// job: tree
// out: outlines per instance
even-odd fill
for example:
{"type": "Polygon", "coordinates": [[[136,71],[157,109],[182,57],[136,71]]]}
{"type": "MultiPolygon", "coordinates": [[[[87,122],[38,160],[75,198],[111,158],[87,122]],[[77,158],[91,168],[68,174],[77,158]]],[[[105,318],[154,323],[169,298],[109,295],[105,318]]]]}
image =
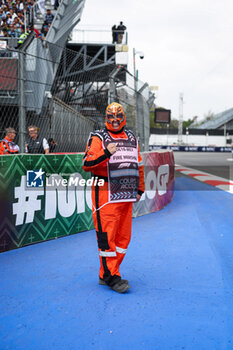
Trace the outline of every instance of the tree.
{"type": "Polygon", "coordinates": [[[193,123],[193,119],[188,119],[187,121],[183,121],[183,129],[187,128],[193,123]]]}
{"type": "Polygon", "coordinates": [[[171,129],[178,129],[179,124],[179,120],[175,119],[171,119],[171,121],[169,127],[171,129]]]}

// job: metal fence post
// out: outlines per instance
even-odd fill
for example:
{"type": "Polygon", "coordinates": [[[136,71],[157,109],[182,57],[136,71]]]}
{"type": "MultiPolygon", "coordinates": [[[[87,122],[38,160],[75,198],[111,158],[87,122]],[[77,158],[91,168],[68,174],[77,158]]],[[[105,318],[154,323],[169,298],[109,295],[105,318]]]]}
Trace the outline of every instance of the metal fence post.
{"type": "Polygon", "coordinates": [[[18,79],[19,103],[19,145],[21,153],[25,153],[25,135],[26,115],[26,109],[25,88],[25,53],[23,52],[19,52],[19,68],[18,79]]]}
{"type": "Polygon", "coordinates": [[[109,74],[109,78],[110,86],[109,84],[110,99],[110,103],[116,101],[117,97],[117,93],[116,89],[115,78],[120,71],[121,70],[121,66],[120,65],[116,67],[115,67],[111,73],[109,74]]]}

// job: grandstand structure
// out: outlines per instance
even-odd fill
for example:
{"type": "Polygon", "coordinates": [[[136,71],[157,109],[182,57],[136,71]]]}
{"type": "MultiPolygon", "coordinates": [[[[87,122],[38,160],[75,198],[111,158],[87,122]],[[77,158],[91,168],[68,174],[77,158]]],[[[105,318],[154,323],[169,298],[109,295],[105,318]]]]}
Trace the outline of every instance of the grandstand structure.
{"type": "MultiPolygon", "coordinates": [[[[0,117],[0,139],[4,134],[5,127],[12,126],[18,131],[18,143],[23,153],[27,134],[27,127],[32,124],[37,126],[44,137],[56,139],[58,145],[56,149],[57,152],[71,152],[84,151],[87,138],[90,132],[96,128],[102,127],[104,123],[104,112],[107,104],[115,100],[123,104],[126,109],[128,124],[133,130],[137,129],[142,150],[148,150],[150,129],[149,120],[149,111],[155,96],[149,91],[148,84],[137,84],[144,87],[134,92],[134,77],[127,69],[127,62],[126,58],[128,49],[127,43],[119,45],[112,44],[110,31],[109,42],[101,43],[70,42],[69,40],[73,29],[77,26],[81,19],[86,0],[61,0],[57,10],[53,11],[54,19],[44,40],[38,37],[33,30],[25,39],[24,43],[17,47],[8,47],[6,56],[0,57],[0,104],[1,108],[0,117]]],[[[38,6],[36,13],[35,28],[39,31],[42,25],[43,17],[37,13],[41,10],[38,6]]],[[[51,1],[45,0],[45,10],[51,7],[51,1]]]]}
{"type": "Polygon", "coordinates": [[[213,129],[220,129],[233,130],[233,108],[231,108],[215,115],[211,118],[210,119],[205,121],[201,124],[199,125],[195,125],[195,123],[194,123],[190,125],[191,129],[193,127],[197,129],[208,129],[206,130],[213,129]]]}

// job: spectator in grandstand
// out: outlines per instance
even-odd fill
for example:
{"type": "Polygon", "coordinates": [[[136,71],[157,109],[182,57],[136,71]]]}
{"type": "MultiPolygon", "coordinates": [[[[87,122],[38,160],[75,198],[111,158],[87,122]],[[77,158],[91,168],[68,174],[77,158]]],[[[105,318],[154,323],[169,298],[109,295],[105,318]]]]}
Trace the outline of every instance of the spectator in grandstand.
{"type": "Polygon", "coordinates": [[[18,23],[17,18],[16,18],[13,25],[14,26],[15,36],[16,37],[20,37],[20,36],[22,33],[22,28],[20,24],[18,23]]]}
{"type": "Polygon", "coordinates": [[[6,13],[8,10],[8,5],[7,4],[3,4],[3,6],[2,7],[4,12],[6,13]]]}
{"type": "Polygon", "coordinates": [[[86,148],[85,154],[83,160],[83,167],[84,171],[91,172],[96,177],[104,182],[102,186],[98,183],[92,187],[93,221],[96,229],[99,251],[100,264],[99,277],[99,284],[108,286],[115,291],[119,293],[125,293],[129,288],[128,281],[121,278],[119,268],[125,256],[130,240],[131,234],[132,214],[133,202],[139,201],[145,189],[143,164],[137,140],[131,131],[125,129],[126,122],[126,118],[123,106],[117,103],[113,102],[106,108],[105,124],[105,128],[91,133],[86,148]]]}
{"type": "Polygon", "coordinates": [[[5,27],[6,23],[6,17],[2,11],[2,14],[0,18],[0,23],[2,27],[4,25],[5,27]]]}
{"type": "Polygon", "coordinates": [[[8,28],[8,35],[11,37],[15,37],[16,35],[15,30],[14,32],[14,27],[13,23],[9,25],[8,28]]]}
{"type": "Polygon", "coordinates": [[[6,15],[4,5],[1,5],[0,8],[0,19],[5,18],[6,15]]]}
{"type": "Polygon", "coordinates": [[[36,126],[32,125],[28,127],[29,134],[29,138],[27,139],[25,147],[25,151],[26,153],[37,154],[44,154],[42,153],[48,154],[49,152],[49,145],[46,139],[39,135],[38,133],[38,129],[36,126]]]}
{"type": "Polygon", "coordinates": [[[23,11],[20,10],[17,12],[19,20],[22,25],[24,25],[24,16],[23,11]]]}
{"type": "Polygon", "coordinates": [[[23,4],[24,3],[19,0],[16,0],[16,7],[19,12],[21,10],[22,12],[24,8],[23,4]]]}
{"type": "Polygon", "coordinates": [[[8,32],[8,31],[4,26],[2,30],[3,34],[3,37],[9,37],[8,32]]]}
{"type": "Polygon", "coordinates": [[[23,26],[24,26],[24,21],[23,23],[22,18],[21,20],[19,16],[17,16],[16,18],[15,16],[14,23],[18,25],[16,26],[21,28],[21,31],[23,26]]]}
{"type": "Polygon", "coordinates": [[[2,34],[4,34],[0,36],[8,36],[8,29],[6,23],[4,25],[4,21],[3,20],[1,26],[2,30],[2,34]]]}
{"type": "Polygon", "coordinates": [[[9,13],[11,12],[7,12],[6,19],[6,23],[9,27],[10,24],[13,24],[13,19],[11,14],[9,13]]]}
{"type": "Polygon", "coordinates": [[[33,5],[34,1],[28,0],[27,0],[26,11],[27,18],[27,22],[29,25],[29,26],[33,25],[33,5]]]}
{"type": "Polygon", "coordinates": [[[44,23],[42,27],[41,34],[42,32],[42,40],[44,40],[49,30],[50,24],[49,25],[44,23]]]}
{"type": "Polygon", "coordinates": [[[0,141],[0,155],[4,155],[15,154],[19,153],[19,149],[20,150],[18,145],[14,143],[14,141],[16,134],[15,129],[11,127],[9,127],[5,129],[5,138],[0,141]]]}
{"type": "Polygon", "coordinates": [[[14,21],[15,17],[17,17],[17,14],[15,13],[13,8],[11,7],[9,11],[10,14],[12,19],[12,24],[14,21]]]}
{"type": "Polygon", "coordinates": [[[5,18],[5,13],[4,15],[3,10],[0,6],[0,24],[3,18],[5,18]]]}
{"type": "Polygon", "coordinates": [[[27,0],[27,10],[31,11],[29,10],[31,10],[33,6],[36,2],[31,0],[27,0]]]}
{"type": "Polygon", "coordinates": [[[123,23],[122,21],[121,21],[117,28],[118,34],[118,40],[117,42],[121,44],[122,42],[123,36],[126,29],[126,27],[123,23]]]}
{"type": "Polygon", "coordinates": [[[5,27],[1,26],[0,29],[0,37],[4,37],[5,29],[6,31],[5,27]]]}
{"type": "MultiPolygon", "coordinates": [[[[48,24],[44,24],[41,31],[42,35],[41,38],[42,42],[43,40],[44,42],[47,35],[51,25],[50,23],[48,24]]],[[[44,43],[44,47],[47,47],[47,45],[48,44],[44,43]]]]}
{"type": "Polygon", "coordinates": [[[54,16],[49,8],[48,10],[47,8],[47,12],[44,18],[44,24],[49,24],[49,23],[51,24],[54,18],[54,16]]]}
{"type": "Polygon", "coordinates": [[[113,44],[117,42],[118,41],[118,37],[117,26],[114,24],[112,27],[112,42],[113,44]]]}
{"type": "Polygon", "coordinates": [[[16,4],[14,1],[11,5],[12,8],[14,13],[17,14],[17,9],[16,4]]]}
{"type": "Polygon", "coordinates": [[[23,13],[19,11],[18,14],[17,20],[16,18],[15,20],[19,25],[20,29],[21,27],[21,32],[22,34],[25,30],[25,22],[23,13]]]}
{"type": "Polygon", "coordinates": [[[54,5],[54,10],[58,10],[57,9],[59,6],[59,0],[55,0],[54,5]]]}

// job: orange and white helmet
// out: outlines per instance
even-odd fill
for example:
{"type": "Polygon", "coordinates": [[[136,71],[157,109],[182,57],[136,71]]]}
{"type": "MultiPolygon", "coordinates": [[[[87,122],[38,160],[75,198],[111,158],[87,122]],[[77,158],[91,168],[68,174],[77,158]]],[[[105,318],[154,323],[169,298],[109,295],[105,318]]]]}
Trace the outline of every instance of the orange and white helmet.
{"type": "Polygon", "coordinates": [[[116,131],[122,129],[126,123],[126,118],[123,107],[121,104],[114,102],[113,101],[106,109],[106,113],[105,124],[108,130],[112,131],[116,131]],[[119,125],[118,129],[115,129],[112,124],[113,121],[116,121],[114,120],[118,121],[119,125]]]}

